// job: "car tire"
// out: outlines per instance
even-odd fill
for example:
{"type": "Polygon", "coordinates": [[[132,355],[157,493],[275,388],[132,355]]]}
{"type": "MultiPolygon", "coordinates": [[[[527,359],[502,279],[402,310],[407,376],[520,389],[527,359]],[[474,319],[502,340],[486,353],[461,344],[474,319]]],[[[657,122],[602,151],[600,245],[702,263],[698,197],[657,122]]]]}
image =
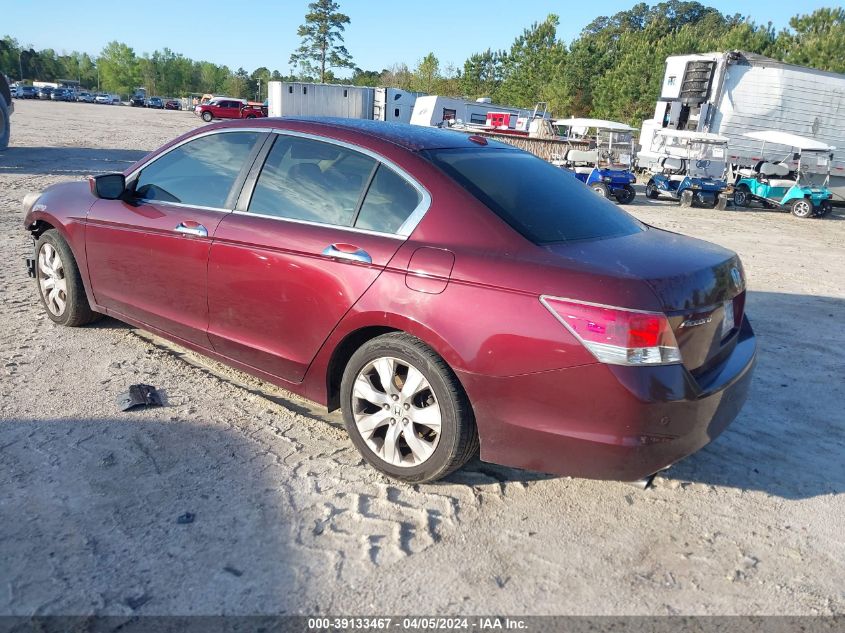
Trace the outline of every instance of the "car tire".
{"type": "Polygon", "coordinates": [[[405,333],[390,333],[372,339],[360,347],[351,357],[345,368],[340,387],[341,404],[345,426],[353,443],[368,463],[388,476],[410,483],[428,482],[442,478],[465,464],[478,450],[478,435],[471,405],[455,374],[442,358],[423,342],[405,333]],[[386,389],[382,383],[382,377],[389,381],[386,389]]]}
{"type": "Polygon", "coordinates": [[[808,218],[813,216],[815,212],[814,206],[810,200],[805,198],[797,198],[790,203],[790,212],[795,216],[801,218],[808,218]]]}
{"type": "Polygon", "coordinates": [[[635,198],[636,193],[632,186],[626,185],[621,191],[615,195],[616,200],[621,204],[628,204],[632,203],[635,198]]]}
{"type": "Polygon", "coordinates": [[[39,297],[48,317],[57,324],[73,327],[85,325],[102,317],[90,308],[77,264],[68,244],[56,229],[47,230],[37,239],[35,247],[36,281],[39,297]]]}
{"type": "Polygon", "coordinates": [[[733,202],[734,206],[739,207],[747,207],[750,201],[750,190],[747,185],[738,185],[734,192],[733,198],[733,202]]]}
{"type": "Polygon", "coordinates": [[[604,198],[609,198],[609,192],[608,188],[605,184],[601,183],[594,183],[589,186],[595,193],[604,198]]]}
{"type": "Polygon", "coordinates": [[[10,138],[10,117],[7,105],[3,96],[0,96],[0,150],[5,150],[8,146],[10,138]]]}
{"type": "Polygon", "coordinates": [[[693,196],[693,192],[688,189],[682,192],[679,199],[679,203],[680,207],[687,208],[692,208],[694,199],[693,196]]]}
{"type": "Polygon", "coordinates": [[[648,199],[655,200],[659,198],[659,191],[654,181],[649,181],[646,187],[646,196],[648,199]]]}
{"type": "Polygon", "coordinates": [[[830,200],[825,200],[820,203],[818,213],[817,213],[819,217],[823,217],[829,214],[832,210],[833,206],[830,200]]]}
{"type": "Polygon", "coordinates": [[[213,118],[213,116],[210,112],[206,111],[202,113],[201,117],[203,121],[207,122],[211,122],[213,118]]]}

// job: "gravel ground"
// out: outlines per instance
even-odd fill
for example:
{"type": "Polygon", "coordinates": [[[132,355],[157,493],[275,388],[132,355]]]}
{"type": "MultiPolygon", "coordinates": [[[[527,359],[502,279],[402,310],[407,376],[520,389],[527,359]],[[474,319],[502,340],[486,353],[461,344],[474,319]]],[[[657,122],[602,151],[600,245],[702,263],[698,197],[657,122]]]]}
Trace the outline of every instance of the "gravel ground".
{"type": "Polygon", "coordinates": [[[483,614],[841,614],[845,609],[845,420],[842,376],[845,371],[845,220],[841,209],[825,220],[802,220],[770,211],[681,210],[669,203],[646,204],[641,196],[628,210],[649,223],[716,242],[741,253],[749,279],[748,312],[759,337],[759,361],[749,401],[737,420],[715,443],[664,473],[646,492],[621,483],[556,478],[474,462],[442,484],[410,487],[392,482],[364,465],[335,417],[296,397],[109,319],[82,329],[62,329],[43,316],[22,261],[31,248],[21,225],[20,201],[26,192],[91,173],[118,170],[174,136],[202,123],[191,114],[93,105],[22,101],[17,104],[10,147],[0,158],[0,614],[483,614]],[[113,398],[141,380],[161,387],[167,395],[164,408],[120,414],[113,398]]]}

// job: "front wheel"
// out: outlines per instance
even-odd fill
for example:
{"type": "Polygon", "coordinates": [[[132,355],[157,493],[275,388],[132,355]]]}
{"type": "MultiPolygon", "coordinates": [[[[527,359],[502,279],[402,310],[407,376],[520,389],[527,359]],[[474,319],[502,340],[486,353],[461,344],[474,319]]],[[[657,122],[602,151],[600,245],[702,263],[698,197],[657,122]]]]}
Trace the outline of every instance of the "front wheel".
{"type": "Polygon", "coordinates": [[[206,122],[211,122],[213,118],[212,114],[210,112],[206,111],[202,113],[201,118],[206,122]]]}
{"type": "Polygon", "coordinates": [[[606,185],[602,183],[594,183],[590,185],[592,190],[600,196],[607,199],[609,195],[609,191],[606,185]]]}
{"type": "Polygon", "coordinates": [[[682,192],[679,199],[679,203],[680,207],[687,208],[691,208],[693,205],[693,192],[688,189],[682,192]]]}
{"type": "Polygon", "coordinates": [[[656,185],[653,181],[649,181],[646,187],[646,197],[649,199],[655,200],[659,198],[659,191],[656,185]]]}
{"type": "Polygon", "coordinates": [[[620,204],[630,204],[634,200],[636,193],[632,186],[628,185],[625,185],[624,188],[618,191],[615,196],[617,200],[620,204]]]}
{"type": "Polygon", "coordinates": [[[363,456],[373,467],[394,478],[413,483],[432,481],[443,477],[462,466],[478,449],[476,425],[468,399],[454,373],[439,355],[415,337],[402,333],[391,333],[371,339],[355,352],[346,366],[341,383],[341,402],[345,426],[352,441],[363,456]]]}
{"type": "Polygon", "coordinates": [[[40,298],[48,316],[53,322],[70,327],[81,326],[96,320],[101,316],[91,310],[76,262],[68,244],[57,230],[51,229],[43,233],[36,242],[36,279],[40,298]]]}
{"type": "Polygon", "coordinates": [[[793,215],[800,218],[807,218],[812,216],[814,212],[814,208],[812,202],[805,198],[799,198],[794,200],[790,204],[790,210],[793,215]]]}

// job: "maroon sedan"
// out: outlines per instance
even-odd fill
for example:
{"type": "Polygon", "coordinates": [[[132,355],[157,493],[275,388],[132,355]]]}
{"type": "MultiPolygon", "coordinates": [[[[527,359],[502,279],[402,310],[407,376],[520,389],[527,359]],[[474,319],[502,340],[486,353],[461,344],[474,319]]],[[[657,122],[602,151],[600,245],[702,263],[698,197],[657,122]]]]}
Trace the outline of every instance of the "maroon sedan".
{"type": "Polygon", "coordinates": [[[127,171],[54,186],[26,200],[26,227],[36,241],[30,268],[49,319],[68,326],[84,325],[103,313],[151,331],[328,406],[341,409],[351,440],[372,465],[395,478],[414,482],[434,480],[460,467],[480,449],[480,459],[523,468],[582,477],[640,480],[707,445],[733,420],[746,398],[755,359],[755,338],[744,312],[745,280],[738,256],[721,247],[644,225],[558,168],[513,147],[456,132],[370,121],[266,119],[216,124],[190,132],[141,160],[127,171]]]}

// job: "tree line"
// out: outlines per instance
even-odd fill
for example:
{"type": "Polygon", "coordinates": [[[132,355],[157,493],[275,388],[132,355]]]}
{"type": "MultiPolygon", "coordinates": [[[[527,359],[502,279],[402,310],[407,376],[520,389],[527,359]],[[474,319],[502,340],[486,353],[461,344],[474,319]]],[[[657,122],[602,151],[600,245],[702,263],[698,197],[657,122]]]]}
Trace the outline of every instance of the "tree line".
{"type": "Polygon", "coordinates": [[[759,24],[739,14],[729,15],[695,1],[669,0],[651,6],[643,2],[611,16],[595,18],[569,45],[557,36],[559,19],[555,14],[524,29],[507,50],[485,50],[472,55],[459,67],[441,63],[433,51],[412,67],[400,62],[378,71],[358,68],[343,44],[343,31],[350,21],[333,0],[313,1],[298,32],[303,44],[290,56],[291,72],[287,74],[263,66],[253,71],[193,60],[168,48],[138,55],[126,44],[112,41],[95,57],[78,52],[60,54],[51,49],[35,50],[6,35],[0,42],[0,70],[11,77],[46,80],[73,79],[87,87],[125,95],[144,85],[149,94],[172,96],[209,92],[256,99],[268,81],[320,81],[372,86],[377,85],[464,98],[490,97],[496,103],[529,108],[543,100],[556,115],[594,116],[636,123],[651,115],[663,76],[667,55],[738,49],[764,55],[783,61],[835,72],[845,72],[845,8],[825,8],[792,17],[787,28],[778,31],[770,24],[759,24]],[[351,69],[351,77],[339,78],[333,69],[351,69]]]}

